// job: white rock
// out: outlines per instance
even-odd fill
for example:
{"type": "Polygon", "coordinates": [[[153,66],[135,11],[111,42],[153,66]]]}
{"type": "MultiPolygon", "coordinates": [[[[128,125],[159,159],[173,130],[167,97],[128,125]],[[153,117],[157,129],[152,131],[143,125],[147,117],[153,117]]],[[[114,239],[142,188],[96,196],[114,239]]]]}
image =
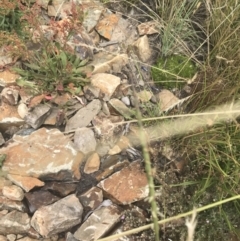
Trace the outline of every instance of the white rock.
{"type": "Polygon", "coordinates": [[[10,185],[12,186],[4,186],[2,192],[4,196],[12,200],[21,201],[22,201],[24,197],[24,193],[22,189],[19,187],[15,185],[10,185]]]}

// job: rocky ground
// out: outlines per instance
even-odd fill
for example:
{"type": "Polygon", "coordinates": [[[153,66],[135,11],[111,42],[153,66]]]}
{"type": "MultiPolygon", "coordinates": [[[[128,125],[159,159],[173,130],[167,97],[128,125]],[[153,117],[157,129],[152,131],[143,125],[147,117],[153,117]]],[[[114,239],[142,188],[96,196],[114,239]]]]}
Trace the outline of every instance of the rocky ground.
{"type": "MultiPolygon", "coordinates": [[[[109,10],[99,2],[84,1],[84,10],[88,13],[84,19],[83,28],[69,45],[74,46],[79,56],[83,59],[87,58],[91,59],[90,65],[94,67],[89,82],[78,95],[72,95],[66,92],[56,95],[32,95],[27,92],[25,87],[16,84],[19,76],[5,68],[0,74],[1,96],[0,117],[0,165],[2,170],[0,185],[0,240],[18,241],[33,240],[78,240],[85,241],[96,240],[102,237],[128,230],[151,222],[148,200],[149,191],[139,139],[139,130],[136,119],[137,106],[144,117],[149,116],[149,110],[154,110],[154,115],[163,113],[182,103],[181,98],[186,97],[186,91],[175,95],[167,89],[159,89],[152,83],[150,66],[156,61],[160,47],[158,27],[152,21],[148,21],[136,10],[129,12],[128,17],[116,11],[109,10]]],[[[158,174],[167,163],[171,180],[179,180],[179,173],[184,163],[171,157],[171,149],[160,156],[159,143],[155,141],[151,151],[155,160],[160,160],[155,167],[158,174]]],[[[58,13],[54,7],[46,5],[42,2],[41,8],[46,14],[46,19],[60,14],[59,25],[67,23],[69,16],[66,11],[69,7],[70,2],[65,2],[58,13]]],[[[154,240],[153,232],[149,230],[123,240],[154,240]]],[[[46,35],[57,35],[47,23],[40,26],[46,35]]],[[[1,54],[1,66],[11,63],[12,59],[1,54]]],[[[37,38],[40,30],[34,30],[33,37],[37,38]]],[[[184,226],[184,221],[169,226],[184,226]]],[[[163,185],[160,173],[157,180],[163,185]]],[[[57,37],[54,41],[61,41],[61,36],[57,37]]]]}

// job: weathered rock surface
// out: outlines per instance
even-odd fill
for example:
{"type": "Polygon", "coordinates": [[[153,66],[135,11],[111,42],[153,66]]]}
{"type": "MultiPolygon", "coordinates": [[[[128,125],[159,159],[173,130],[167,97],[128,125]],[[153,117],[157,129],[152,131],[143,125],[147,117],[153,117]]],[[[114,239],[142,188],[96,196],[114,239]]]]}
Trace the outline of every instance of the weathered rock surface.
{"type": "Polygon", "coordinates": [[[3,153],[7,155],[3,165],[2,170],[12,174],[32,177],[53,178],[61,180],[65,180],[80,179],[79,165],[82,162],[83,154],[79,152],[73,147],[73,143],[57,129],[48,130],[43,128],[34,132],[28,136],[13,136],[14,143],[9,144],[9,146],[0,150],[0,153],[3,153]]]}
{"type": "Polygon", "coordinates": [[[74,135],[74,144],[77,150],[81,151],[82,153],[87,154],[93,151],[95,151],[96,147],[96,141],[94,136],[94,132],[90,129],[86,128],[82,128],[78,130],[77,130],[74,135]]]}
{"type": "Polygon", "coordinates": [[[101,109],[101,104],[100,100],[93,100],[93,101],[89,103],[86,107],[81,108],[72,118],[70,118],[66,125],[65,131],[68,132],[66,131],[74,130],[78,128],[86,127],[99,112],[101,109]]]}
{"type": "Polygon", "coordinates": [[[115,200],[119,203],[124,205],[132,203],[138,201],[147,197],[149,192],[148,184],[146,175],[142,169],[140,161],[134,161],[129,166],[124,168],[120,171],[115,173],[98,184],[98,187],[102,188],[107,195],[115,200]]]}
{"type": "Polygon", "coordinates": [[[0,234],[27,234],[29,229],[30,229],[30,219],[28,215],[28,214],[17,211],[13,211],[3,216],[0,220],[0,234]]]}
{"type": "Polygon", "coordinates": [[[4,196],[11,200],[20,201],[22,201],[24,197],[24,195],[23,190],[19,187],[15,185],[10,185],[12,186],[4,186],[2,192],[4,196]]]}
{"type": "Polygon", "coordinates": [[[44,237],[48,237],[58,233],[63,232],[76,225],[80,223],[82,218],[83,208],[77,197],[73,194],[58,201],[53,204],[48,206],[42,207],[35,212],[31,220],[31,224],[38,233],[44,237]]]}
{"type": "Polygon", "coordinates": [[[81,226],[74,234],[74,237],[79,240],[83,241],[87,241],[96,240],[103,236],[104,234],[110,230],[119,219],[122,212],[120,208],[115,205],[111,205],[113,206],[103,207],[94,211],[91,215],[81,226]]]}

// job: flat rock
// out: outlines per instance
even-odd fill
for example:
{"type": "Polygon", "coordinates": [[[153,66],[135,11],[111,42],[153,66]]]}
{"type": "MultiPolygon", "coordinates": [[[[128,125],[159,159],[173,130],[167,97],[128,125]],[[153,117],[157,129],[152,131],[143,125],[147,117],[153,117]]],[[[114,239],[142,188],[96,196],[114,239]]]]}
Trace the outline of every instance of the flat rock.
{"type": "Polygon", "coordinates": [[[96,142],[95,138],[94,133],[91,129],[87,128],[84,127],[76,131],[74,135],[74,144],[77,150],[81,151],[82,153],[87,154],[93,151],[95,151],[96,147],[96,142]]]}
{"type": "Polygon", "coordinates": [[[8,179],[12,181],[15,184],[20,187],[27,192],[28,192],[35,187],[39,187],[44,186],[44,182],[43,182],[38,179],[37,178],[24,176],[11,174],[7,174],[8,179]]]}
{"type": "Polygon", "coordinates": [[[173,93],[168,90],[162,90],[157,96],[157,98],[159,101],[161,111],[166,111],[173,106],[178,102],[179,102],[179,100],[173,93]]]}
{"type": "Polygon", "coordinates": [[[98,171],[100,166],[100,158],[98,154],[96,153],[94,153],[90,155],[87,160],[84,167],[84,172],[88,174],[98,171]]]}
{"type": "Polygon", "coordinates": [[[80,109],[73,117],[69,119],[66,125],[65,131],[68,132],[66,131],[74,130],[78,128],[86,127],[99,112],[101,109],[101,101],[96,99],[91,102],[86,106],[80,109]]]}
{"type": "Polygon", "coordinates": [[[82,218],[83,208],[77,197],[73,194],[58,201],[53,204],[43,207],[42,207],[35,212],[31,220],[31,224],[34,229],[40,234],[44,237],[48,237],[58,233],[63,232],[80,223],[82,218]]]}
{"type": "Polygon", "coordinates": [[[79,240],[83,241],[87,241],[96,240],[98,239],[108,232],[118,221],[121,215],[122,211],[119,207],[115,205],[110,205],[112,206],[103,207],[99,209],[94,211],[91,215],[80,227],[74,234],[74,237],[79,240]]]}
{"type": "Polygon", "coordinates": [[[99,73],[91,76],[91,83],[94,87],[99,88],[104,95],[104,100],[109,100],[117,87],[120,83],[120,78],[116,76],[109,74],[103,73],[99,73]]]}
{"type": "Polygon", "coordinates": [[[15,185],[10,185],[12,186],[4,186],[2,191],[3,195],[11,200],[20,201],[22,201],[24,197],[24,193],[22,189],[19,187],[15,185]]]}
{"type": "Polygon", "coordinates": [[[4,136],[3,138],[1,131],[0,133],[0,146],[4,144],[5,142],[4,136]]]}
{"type": "Polygon", "coordinates": [[[53,179],[62,181],[67,180],[80,179],[79,167],[82,161],[83,155],[75,149],[72,142],[57,129],[46,130],[46,128],[42,128],[26,136],[19,136],[15,135],[13,138],[14,142],[5,147],[0,150],[0,154],[3,153],[7,155],[3,165],[2,170],[12,174],[33,177],[38,178],[53,179]]]}
{"type": "Polygon", "coordinates": [[[28,193],[25,193],[25,197],[28,203],[28,206],[31,213],[33,213],[38,209],[43,206],[46,206],[51,204],[54,202],[58,201],[60,198],[54,195],[48,191],[46,190],[41,190],[37,191],[28,193]]]}
{"type": "Polygon", "coordinates": [[[51,112],[51,107],[44,104],[39,104],[30,111],[28,113],[24,118],[25,122],[35,129],[39,128],[44,122],[48,116],[51,112]]]}
{"type": "Polygon", "coordinates": [[[117,203],[125,205],[141,200],[148,197],[149,191],[147,179],[146,175],[142,169],[140,161],[134,161],[130,165],[115,173],[98,184],[98,187],[102,188],[106,195],[111,197],[115,199],[117,203]]]}
{"type": "Polygon", "coordinates": [[[25,213],[17,211],[13,211],[0,218],[0,234],[27,234],[30,228],[30,219],[27,213],[25,213]]]}

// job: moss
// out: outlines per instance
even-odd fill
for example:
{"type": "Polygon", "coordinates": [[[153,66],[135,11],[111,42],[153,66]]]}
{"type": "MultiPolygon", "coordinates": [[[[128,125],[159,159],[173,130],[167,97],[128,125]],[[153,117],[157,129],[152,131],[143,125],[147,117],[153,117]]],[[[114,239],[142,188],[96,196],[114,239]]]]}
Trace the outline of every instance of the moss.
{"type": "Polygon", "coordinates": [[[178,55],[172,55],[166,59],[162,58],[158,59],[157,64],[153,66],[151,70],[152,74],[152,77],[155,83],[161,86],[168,88],[175,88],[175,87],[179,88],[185,84],[185,81],[180,78],[182,78],[187,79],[192,78],[195,74],[197,70],[195,63],[188,58],[184,56],[178,55]],[[164,70],[168,72],[168,73],[161,71],[164,70]]]}

